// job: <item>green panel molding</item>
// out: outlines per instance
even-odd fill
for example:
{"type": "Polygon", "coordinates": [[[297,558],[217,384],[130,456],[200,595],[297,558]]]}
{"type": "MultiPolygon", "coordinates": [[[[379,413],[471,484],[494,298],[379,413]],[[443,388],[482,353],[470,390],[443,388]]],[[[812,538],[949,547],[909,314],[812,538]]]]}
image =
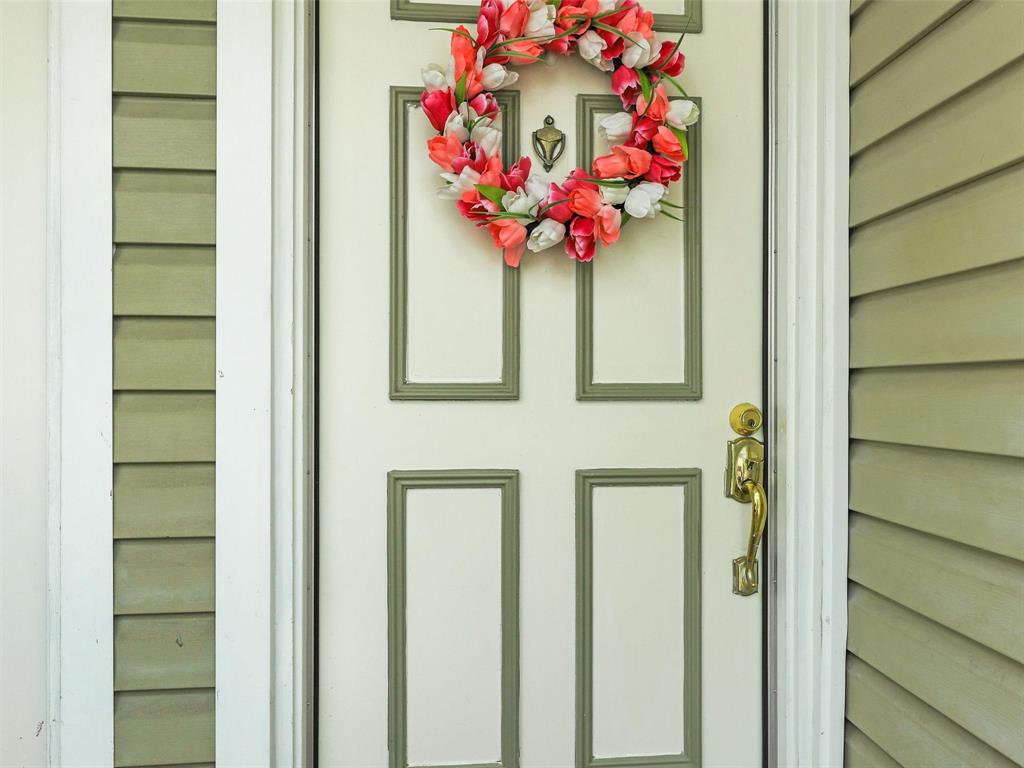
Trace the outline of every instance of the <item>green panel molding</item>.
{"type": "MultiPolygon", "coordinates": [[[[494,382],[416,382],[408,380],[407,362],[408,342],[408,232],[407,215],[409,200],[406,157],[410,106],[418,106],[422,88],[394,86],[390,89],[391,162],[390,171],[391,204],[390,289],[389,372],[391,400],[516,400],[519,396],[520,346],[519,271],[503,264],[502,368],[501,380],[494,382]]],[[[519,92],[501,91],[495,95],[502,111],[503,131],[503,157],[506,167],[519,158],[519,92]]]]}
{"type": "Polygon", "coordinates": [[[701,764],[701,655],[700,558],[701,470],[691,469],[585,469],[576,471],[576,768],[698,768],[701,764]],[[595,758],[593,753],[593,490],[598,487],[641,487],[646,486],[682,486],[684,495],[684,586],[683,593],[686,621],[684,629],[684,718],[682,722],[684,753],[671,755],[650,755],[595,758]]]}
{"type": "Polygon", "coordinates": [[[432,470],[392,471],[388,473],[387,513],[388,517],[388,713],[389,768],[408,768],[406,695],[406,496],[409,489],[464,489],[497,488],[501,493],[501,752],[500,762],[475,765],[432,766],[432,768],[518,768],[519,762],[519,489],[519,473],[515,470],[432,470]]]}
{"type": "MultiPolygon", "coordinates": [[[[411,0],[391,0],[391,18],[395,20],[426,22],[465,23],[476,24],[479,10],[478,5],[468,5],[444,3],[415,2],[411,0]]],[[[702,31],[702,0],[686,0],[683,7],[687,9],[683,14],[655,14],[655,29],[661,32],[684,33],[698,33],[702,31]]]]}
{"type": "MultiPolygon", "coordinates": [[[[684,382],[595,382],[593,378],[593,305],[593,263],[578,263],[576,274],[576,360],[577,400],[698,400],[702,398],[701,253],[701,129],[699,122],[688,129],[689,157],[683,168],[682,180],[685,208],[680,212],[685,230],[684,274],[683,297],[685,318],[684,382]]],[[[577,132],[577,165],[588,169],[594,157],[593,123],[595,115],[621,111],[621,102],[616,95],[579,94],[577,98],[576,122],[577,132]]],[[[701,106],[700,98],[691,97],[694,102],[701,106]]]]}

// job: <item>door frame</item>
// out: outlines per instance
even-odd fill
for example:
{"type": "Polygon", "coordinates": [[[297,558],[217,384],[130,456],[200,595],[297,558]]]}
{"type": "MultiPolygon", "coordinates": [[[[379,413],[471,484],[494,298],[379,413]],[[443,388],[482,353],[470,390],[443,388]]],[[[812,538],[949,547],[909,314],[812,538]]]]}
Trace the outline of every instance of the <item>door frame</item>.
{"type": "MultiPolygon", "coordinates": [[[[217,536],[233,546],[219,548],[216,557],[217,629],[217,656],[217,762],[223,764],[312,765],[315,749],[315,618],[316,262],[315,0],[234,2],[218,0],[217,536]]],[[[771,766],[842,766],[845,680],[848,396],[848,116],[849,6],[841,1],[766,0],[766,361],[765,407],[773,510],[766,544],[765,763],[771,766]]],[[[109,249],[111,199],[109,146],[96,147],[95,136],[110,134],[110,1],[53,0],[51,4],[48,251],[49,637],[50,757],[56,766],[110,763],[112,756],[112,641],[110,316],[109,266],[85,257],[109,249]]]]}

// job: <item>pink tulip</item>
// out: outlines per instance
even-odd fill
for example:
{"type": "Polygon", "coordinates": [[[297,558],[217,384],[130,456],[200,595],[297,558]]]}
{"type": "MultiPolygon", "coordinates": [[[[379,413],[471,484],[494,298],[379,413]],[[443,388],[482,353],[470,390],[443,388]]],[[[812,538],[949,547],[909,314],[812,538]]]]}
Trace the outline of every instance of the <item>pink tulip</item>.
{"type": "Polygon", "coordinates": [[[421,95],[420,100],[423,111],[434,128],[439,132],[443,130],[449,116],[455,108],[453,91],[449,88],[444,90],[424,91],[421,95]]]}
{"type": "Polygon", "coordinates": [[[494,96],[490,93],[484,92],[468,100],[469,107],[475,111],[478,117],[489,117],[493,119],[497,116],[500,108],[494,96]]]}
{"type": "Polygon", "coordinates": [[[573,213],[590,218],[594,218],[603,205],[600,193],[596,189],[584,188],[577,188],[569,192],[568,201],[569,208],[573,213]]]}
{"type": "Polygon", "coordinates": [[[445,172],[455,172],[453,161],[463,153],[463,146],[459,140],[452,136],[437,136],[428,140],[427,144],[430,159],[440,166],[445,172]]]}
{"type": "Polygon", "coordinates": [[[594,234],[595,224],[593,219],[581,217],[575,217],[568,228],[568,236],[564,241],[564,248],[568,257],[583,262],[593,261],[596,246],[594,234]]]}
{"type": "Polygon", "coordinates": [[[628,108],[634,105],[642,91],[636,71],[630,68],[623,66],[619,66],[614,72],[611,78],[612,89],[620,98],[624,107],[628,108]]]}
{"type": "Polygon", "coordinates": [[[595,226],[594,230],[597,237],[604,245],[611,245],[619,239],[621,222],[621,213],[618,209],[611,205],[604,205],[597,212],[593,218],[595,226]]]}
{"type": "Polygon", "coordinates": [[[665,126],[661,126],[653,139],[654,149],[660,154],[677,161],[682,162],[687,159],[680,142],[674,132],[669,128],[665,126]]]}
{"type": "Polygon", "coordinates": [[[643,175],[646,180],[665,185],[678,180],[681,175],[681,165],[674,160],[658,155],[654,155],[651,159],[649,170],[643,175]]]}
{"type": "Polygon", "coordinates": [[[529,177],[532,164],[530,158],[523,156],[507,170],[501,173],[499,183],[495,185],[509,191],[514,191],[525,186],[527,178],[529,177]]]}
{"type": "Polygon", "coordinates": [[[517,267],[525,249],[527,234],[526,228],[515,219],[499,219],[492,222],[488,227],[488,231],[495,245],[503,249],[506,263],[511,267],[517,267]]]}
{"type": "Polygon", "coordinates": [[[549,189],[549,194],[546,200],[543,201],[544,205],[548,205],[552,203],[557,203],[545,211],[544,216],[564,224],[572,217],[572,213],[567,202],[569,193],[567,190],[555,183],[551,183],[549,189]]]}
{"type": "Polygon", "coordinates": [[[530,11],[527,3],[522,0],[515,0],[511,4],[506,7],[501,15],[499,28],[502,34],[508,39],[517,38],[523,36],[523,32],[530,15],[530,11]]]}
{"type": "Polygon", "coordinates": [[[499,23],[503,8],[502,0],[482,0],[477,22],[477,46],[487,48],[495,41],[499,32],[499,23]]]}
{"type": "Polygon", "coordinates": [[[642,94],[638,97],[637,104],[637,109],[638,113],[658,123],[664,123],[669,107],[669,103],[663,86],[659,84],[655,87],[652,99],[649,104],[642,94]]]}
{"type": "Polygon", "coordinates": [[[643,117],[636,120],[632,134],[624,145],[642,149],[646,149],[648,144],[658,131],[659,124],[649,118],[643,117]]]}
{"type": "Polygon", "coordinates": [[[651,154],[642,149],[623,146],[614,146],[611,154],[596,158],[593,163],[594,175],[603,179],[622,177],[632,179],[647,173],[651,163],[651,154]]]}

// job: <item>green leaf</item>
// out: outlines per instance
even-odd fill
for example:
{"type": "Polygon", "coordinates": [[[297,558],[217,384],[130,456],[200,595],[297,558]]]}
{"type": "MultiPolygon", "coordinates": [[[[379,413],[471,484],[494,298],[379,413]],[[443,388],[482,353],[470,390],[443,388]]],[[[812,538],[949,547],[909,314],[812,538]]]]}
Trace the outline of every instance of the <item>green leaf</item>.
{"type": "Polygon", "coordinates": [[[653,92],[650,80],[646,73],[641,69],[635,70],[641,85],[643,95],[645,102],[649,105],[651,101],[653,92]]]}
{"type": "Polygon", "coordinates": [[[621,215],[620,228],[624,227],[631,219],[633,217],[627,212],[623,211],[621,215]]]}
{"type": "Polygon", "coordinates": [[[552,208],[560,205],[568,203],[568,199],[561,199],[563,200],[554,201],[547,204],[538,209],[537,214],[539,216],[547,211],[552,208]]]}
{"type": "Polygon", "coordinates": [[[475,186],[479,193],[497,205],[502,206],[502,199],[506,193],[506,190],[492,185],[477,184],[475,186]]]}
{"type": "Polygon", "coordinates": [[[475,44],[475,41],[471,35],[466,31],[455,28],[429,28],[429,31],[444,31],[462,36],[469,40],[475,44]]]}
{"type": "Polygon", "coordinates": [[[577,178],[601,186],[617,188],[623,188],[629,186],[629,182],[624,180],[616,180],[602,179],[594,177],[575,177],[577,178]]]}
{"type": "Polygon", "coordinates": [[[683,96],[688,98],[688,95],[679,82],[672,77],[662,72],[660,75],[671,83],[683,96]]]}
{"type": "Polygon", "coordinates": [[[591,22],[593,27],[597,28],[615,35],[631,42],[637,45],[637,41],[620,30],[614,27],[598,22],[592,18],[591,22]]]}
{"type": "Polygon", "coordinates": [[[677,221],[685,223],[685,219],[681,218],[670,213],[662,208],[660,211],[661,214],[666,216],[677,221]]]}
{"type": "Polygon", "coordinates": [[[659,201],[661,205],[668,206],[677,209],[685,210],[685,206],[671,202],[666,199],[663,199],[659,201]]]}
{"type": "Polygon", "coordinates": [[[681,145],[684,157],[688,159],[689,155],[688,144],[688,140],[685,132],[678,130],[674,130],[677,136],[681,145]]]}
{"type": "Polygon", "coordinates": [[[455,89],[455,94],[456,104],[461,104],[464,100],[467,74],[465,71],[461,77],[460,77],[455,89]]]}

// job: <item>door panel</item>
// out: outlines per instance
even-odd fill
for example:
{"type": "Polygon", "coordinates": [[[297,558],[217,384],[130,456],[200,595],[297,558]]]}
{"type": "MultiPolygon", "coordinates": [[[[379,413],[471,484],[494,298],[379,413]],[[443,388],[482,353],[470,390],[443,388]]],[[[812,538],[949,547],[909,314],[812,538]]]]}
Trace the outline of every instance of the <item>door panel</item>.
{"type": "MultiPolygon", "coordinates": [[[[447,55],[448,35],[429,30],[435,23],[392,20],[387,2],[324,2],[320,8],[320,744],[321,765],[369,768],[464,764],[562,768],[579,765],[760,765],[761,736],[761,603],[732,594],[732,561],[746,546],[750,509],[725,498],[720,486],[731,407],[761,392],[762,134],[761,5],[744,2],[706,2],[706,31],[686,37],[684,86],[703,100],[685,180],[674,191],[688,221],[631,222],[620,242],[580,268],[557,249],[525,256],[519,271],[507,269],[488,238],[435,196],[438,180],[426,157],[427,123],[416,107],[420,68],[447,55]]],[[[548,176],[556,180],[603,148],[592,127],[610,108],[608,77],[575,57],[519,68],[521,79],[504,97],[506,151],[530,153],[530,135],[549,114],[566,136],[566,151],[548,176]]]]}

